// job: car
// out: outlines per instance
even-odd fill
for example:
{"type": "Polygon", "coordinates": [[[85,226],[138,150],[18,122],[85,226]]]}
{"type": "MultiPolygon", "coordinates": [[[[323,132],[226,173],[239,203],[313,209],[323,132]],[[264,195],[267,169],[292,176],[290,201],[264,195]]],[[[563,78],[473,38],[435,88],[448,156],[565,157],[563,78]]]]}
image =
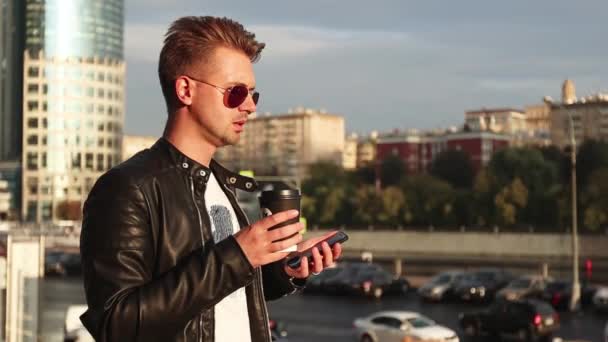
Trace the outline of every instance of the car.
{"type": "MultiPolygon", "coordinates": [[[[569,306],[572,294],[572,282],[568,280],[555,280],[555,281],[548,283],[546,288],[540,298],[550,303],[555,308],[559,310],[565,310],[569,308],[569,306]]],[[[580,304],[582,308],[589,306],[591,303],[596,290],[594,286],[589,285],[585,283],[581,283],[581,291],[580,304]]]]}
{"type": "Polygon", "coordinates": [[[505,287],[499,291],[496,295],[497,298],[509,300],[515,300],[532,297],[535,298],[539,298],[542,294],[548,283],[552,281],[552,278],[545,277],[538,275],[528,275],[513,280],[505,287]]]}
{"type": "Polygon", "coordinates": [[[601,287],[596,290],[592,300],[594,308],[598,311],[604,312],[608,312],[608,287],[601,287]]]}
{"type": "Polygon", "coordinates": [[[306,281],[306,285],[301,292],[305,293],[316,293],[325,292],[326,288],[326,282],[338,275],[340,273],[344,271],[344,267],[338,266],[333,267],[324,269],[321,273],[317,275],[310,275],[306,281]]]}
{"type": "Polygon", "coordinates": [[[418,289],[418,293],[420,297],[426,300],[439,301],[453,297],[454,286],[464,279],[466,274],[462,271],[452,270],[454,271],[449,271],[443,272],[430,279],[430,280],[418,289]]]}
{"type": "Polygon", "coordinates": [[[551,341],[554,332],[559,329],[559,317],[555,310],[547,303],[536,299],[529,299],[510,301],[500,299],[493,302],[490,307],[484,310],[476,312],[463,313],[459,314],[459,323],[466,335],[475,338],[486,335],[493,341],[505,336],[515,337],[519,340],[528,341],[551,341]]]}
{"type": "Polygon", "coordinates": [[[50,276],[61,275],[62,267],[60,262],[61,256],[65,253],[58,251],[47,251],[45,254],[44,264],[45,274],[46,276],[50,276]]]}
{"type": "Polygon", "coordinates": [[[416,312],[406,311],[380,311],[365,317],[355,319],[353,323],[357,340],[361,342],[400,342],[409,340],[422,341],[432,341],[459,342],[459,338],[453,330],[438,324],[432,320],[416,312]]]}
{"type": "Polygon", "coordinates": [[[409,282],[404,277],[396,277],[377,264],[359,262],[343,264],[344,270],[336,275],[336,276],[326,280],[324,286],[331,293],[368,296],[376,298],[380,298],[385,295],[398,294],[406,294],[410,288],[409,282]]]}
{"type": "Polygon", "coordinates": [[[488,302],[493,300],[496,293],[510,282],[514,278],[511,274],[501,269],[489,268],[484,268],[477,271],[473,272],[457,285],[454,291],[457,298],[467,302],[488,302]]]}
{"type": "Polygon", "coordinates": [[[283,341],[286,340],[288,333],[286,324],[282,321],[273,319],[269,319],[269,327],[272,334],[277,337],[279,341],[283,341]]]}
{"type": "Polygon", "coordinates": [[[87,305],[72,305],[67,308],[66,315],[64,325],[64,342],[91,342],[95,340],[93,338],[84,327],[80,320],[80,316],[87,310],[87,305]]]}

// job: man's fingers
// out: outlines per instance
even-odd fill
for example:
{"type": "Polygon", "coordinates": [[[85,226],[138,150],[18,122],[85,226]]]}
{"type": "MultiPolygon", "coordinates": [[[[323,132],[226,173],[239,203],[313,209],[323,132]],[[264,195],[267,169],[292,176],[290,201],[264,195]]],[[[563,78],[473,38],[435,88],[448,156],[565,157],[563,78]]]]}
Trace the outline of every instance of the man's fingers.
{"type": "Polygon", "coordinates": [[[270,251],[273,252],[277,252],[293,246],[298,244],[302,239],[302,235],[301,234],[297,234],[285,240],[284,240],[273,242],[270,247],[270,251]]]}
{"type": "Polygon", "coordinates": [[[298,222],[293,224],[275,229],[272,230],[268,232],[268,236],[269,240],[274,241],[282,239],[288,237],[297,233],[302,230],[305,226],[300,222],[298,222]]]}
{"type": "Polygon", "coordinates": [[[299,212],[296,210],[288,210],[286,211],[280,212],[264,218],[254,224],[253,226],[260,229],[268,229],[279,224],[284,222],[290,219],[297,217],[299,212]]]}
{"type": "Polygon", "coordinates": [[[313,262],[312,271],[315,273],[320,273],[323,269],[323,262],[322,260],[323,258],[317,246],[312,249],[312,256],[313,262]]]}
{"type": "Polygon", "coordinates": [[[333,265],[333,260],[332,251],[328,243],[327,242],[323,242],[321,246],[321,247],[323,254],[323,263],[324,267],[328,267],[333,265]]]}

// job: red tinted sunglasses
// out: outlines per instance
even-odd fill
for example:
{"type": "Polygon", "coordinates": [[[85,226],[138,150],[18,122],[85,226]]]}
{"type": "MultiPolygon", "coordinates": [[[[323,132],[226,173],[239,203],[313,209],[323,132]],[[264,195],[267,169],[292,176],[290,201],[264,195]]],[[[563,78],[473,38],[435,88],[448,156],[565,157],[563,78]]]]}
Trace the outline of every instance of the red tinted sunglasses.
{"type": "Polygon", "coordinates": [[[195,81],[214,87],[224,95],[224,105],[229,108],[235,108],[241,105],[247,98],[250,93],[253,101],[257,106],[260,94],[256,91],[250,90],[244,85],[236,85],[231,87],[225,88],[221,87],[199,79],[186,75],[189,78],[195,81]]]}

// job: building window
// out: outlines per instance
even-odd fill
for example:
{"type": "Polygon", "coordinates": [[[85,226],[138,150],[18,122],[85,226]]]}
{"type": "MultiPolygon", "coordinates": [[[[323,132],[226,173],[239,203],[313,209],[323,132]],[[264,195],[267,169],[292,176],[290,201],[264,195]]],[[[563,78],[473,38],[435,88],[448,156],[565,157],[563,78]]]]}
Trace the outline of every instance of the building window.
{"type": "Polygon", "coordinates": [[[28,68],[28,76],[31,77],[38,77],[40,72],[39,69],[39,67],[33,66],[28,68]]]}
{"type": "Polygon", "coordinates": [[[27,207],[27,211],[26,220],[31,222],[32,221],[36,221],[37,219],[37,202],[35,201],[28,201],[27,207]]]}
{"type": "Polygon", "coordinates": [[[99,137],[101,138],[98,138],[98,147],[104,147],[105,139],[103,137],[99,137]]]}
{"type": "Polygon", "coordinates": [[[45,94],[45,96],[48,92],[48,86],[47,84],[43,84],[43,94],[45,94]]]}
{"type": "Polygon", "coordinates": [[[34,84],[28,84],[27,90],[28,94],[37,94],[39,91],[39,85],[36,83],[32,83],[34,84]]]}
{"type": "Polygon", "coordinates": [[[38,145],[38,136],[36,135],[29,135],[27,138],[27,144],[30,145],[38,145]]]}
{"type": "Polygon", "coordinates": [[[45,152],[43,152],[41,156],[41,162],[42,168],[46,168],[47,166],[47,153],[45,152]]]}
{"type": "Polygon", "coordinates": [[[38,118],[29,118],[27,122],[27,127],[30,128],[38,128],[38,118]]]}
{"type": "Polygon", "coordinates": [[[72,156],[72,169],[79,170],[81,169],[81,153],[77,153],[73,155],[72,156]]]}
{"type": "Polygon", "coordinates": [[[39,109],[39,105],[38,101],[28,101],[28,105],[27,103],[28,109],[30,111],[37,111],[39,109]]]}
{"type": "Polygon", "coordinates": [[[93,167],[94,160],[93,153],[86,153],[85,156],[85,168],[88,170],[93,170],[94,166],[93,167]]]}
{"type": "Polygon", "coordinates": [[[97,171],[103,171],[104,169],[104,155],[100,153],[101,154],[97,154],[97,171]]]}
{"type": "Polygon", "coordinates": [[[26,166],[27,170],[37,170],[38,168],[38,154],[34,152],[29,152],[27,153],[26,166]]]}

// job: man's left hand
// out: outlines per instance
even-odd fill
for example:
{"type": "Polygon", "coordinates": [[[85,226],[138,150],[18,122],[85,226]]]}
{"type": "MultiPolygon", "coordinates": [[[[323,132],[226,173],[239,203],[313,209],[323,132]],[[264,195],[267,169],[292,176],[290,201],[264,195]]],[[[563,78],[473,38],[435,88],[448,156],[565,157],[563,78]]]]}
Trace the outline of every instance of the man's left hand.
{"type": "Polygon", "coordinates": [[[322,241],[337,233],[334,231],[318,237],[312,238],[302,242],[297,245],[297,251],[300,252],[305,250],[313,246],[311,260],[303,256],[299,268],[295,269],[285,265],[285,271],[290,277],[299,278],[307,278],[311,273],[318,274],[323,271],[323,269],[333,266],[335,261],[340,257],[342,251],[341,244],[336,242],[331,248],[327,242],[322,241]],[[319,246],[314,246],[322,242],[319,246]]]}

